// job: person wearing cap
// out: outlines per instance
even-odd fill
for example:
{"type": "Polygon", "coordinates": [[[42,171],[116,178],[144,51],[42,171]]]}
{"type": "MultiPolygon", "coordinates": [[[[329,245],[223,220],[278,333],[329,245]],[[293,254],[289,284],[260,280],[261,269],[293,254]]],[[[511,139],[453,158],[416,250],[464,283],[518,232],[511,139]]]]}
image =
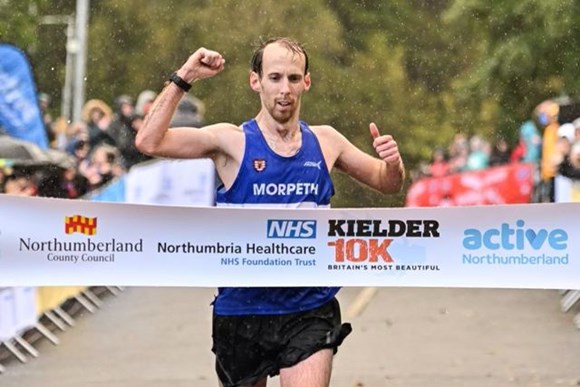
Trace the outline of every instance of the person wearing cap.
{"type": "Polygon", "coordinates": [[[559,166],[564,160],[565,156],[569,155],[571,147],[575,140],[575,136],[574,134],[575,130],[573,124],[569,123],[565,123],[558,128],[557,133],[557,137],[555,151],[553,155],[552,162],[555,170],[557,171],[559,166]]]}
{"type": "Polygon", "coordinates": [[[139,93],[135,107],[135,113],[140,116],[144,117],[148,114],[151,107],[154,101],[157,96],[157,93],[151,90],[144,90],[139,93]]]}
{"type": "Polygon", "coordinates": [[[572,123],[564,123],[558,130],[558,137],[557,154],[555,157],[554,161],[559,173],[563,176],[574,179],[579,179],[580,175],[576,171],[580,169],[580,158],[578,157],[580,148],[580,142],[576,138],[576,129],[572,123]]]}
{"type": "Polygon", "coordinates": [[[577,179],[578,177],[574,168],[571,162],[571,149],[575,141],[575,129],[573,123],[565,123],[560,126],[557,131],[557,141],[552,161],[556,170],[556,175],[554,178],[554,194],[555,202],[567,202],[571,201],[571,194],[573,187],[573,180],[577,179]]]}

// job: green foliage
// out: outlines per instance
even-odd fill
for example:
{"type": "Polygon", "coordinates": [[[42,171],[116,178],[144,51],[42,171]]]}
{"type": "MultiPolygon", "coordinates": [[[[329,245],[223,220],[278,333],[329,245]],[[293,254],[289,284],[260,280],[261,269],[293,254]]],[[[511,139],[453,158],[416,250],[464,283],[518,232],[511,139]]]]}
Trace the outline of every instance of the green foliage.
{"type": "Polygon", "coordinates": [[[547,1],[525,0],[503,0],[489,1],[479,0],[457,1],[446,11],[445,18],[450,28],[455,30],[465,47],[463,51],[468,58],[467,67],[456,83],[455,89],[458,100],[465,105],[470,104],[472,117],[481,106],[493,104],[497,105],[498,115],[493,123],[496,131],[508,127],[515,129],[524,118],[528,117],[534,106],[545,99],[563,95],[579,98],[580,81],[579,75],[580,40],[580,3],[573,0],[553,0],[547,1]]]}
{"type": "Polygon", "coordinates": [[[39,11],[49,0],[29,0],[25,1],[19,0],[0,0],[0,42],[12,44],[25,51],[32,47],[36,38],[36,24],[39,19],[39,11]]]}

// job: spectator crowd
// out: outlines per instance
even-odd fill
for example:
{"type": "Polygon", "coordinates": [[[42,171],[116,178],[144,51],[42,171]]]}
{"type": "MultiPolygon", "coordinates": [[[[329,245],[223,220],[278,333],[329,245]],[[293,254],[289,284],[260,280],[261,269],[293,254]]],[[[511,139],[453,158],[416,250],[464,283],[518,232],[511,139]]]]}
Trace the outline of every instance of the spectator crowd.
{"type": "Polygon", "coordinates": [[[536,172],[533,202],[555,202],[558,190],[570,190],[569,184],[580,181],[580,116],[568,122],[560,116],[560,106],[556,101],[548,100],[539,104],[534,110],[531,117],[519,127],[518,142],[510,146],[506,138],[500,137],[492,142],[479,135],[469,137],[462,133],[456,134],[448,147],[436,147],[433,151],[431,160],[427,163],[422,164],[411,175],[414,180],[429,177],[436,178],[469,171],[476,171],[517,162],[533,164],[536,172]]]}
{"type": "MultiPolygon", "coordinates": [[[[44,163],[9,164],[3,161],[0,153],[0,193],[43,196],[75,199],[99,189],[114,179],[124,174],[134,165],[147,161],[150,157],[140,152],[134,145],[135,137],[156,96],[152,90],[143,90],[135,100],[129,95],[119,95],[111,105],[100,99],[91,99],[84,104],[81,121],[69,123],[63,118],[53,119],[49,112],[51,98],[45,93],[39,93],[38,99],[51,149],[66,155],[48,166],[44,163]]],[[[561,122],[560,105],[551,99],[537,105],[529,119],[520,126],[517,144],[510,145],[505,138],[500,137],[491,142],[479,135],[467,136],[462,133],[457,133],[447,148],[437,147],[433,150],[432,159],[410,174],[414,180],[426,177],[439,177],[470,171],[477,171],[516,162],[531,163],[536,169],[534,202],[555,202],[557,189],[569,189],[568,182],[557,179],[561,176],[573,182],[580,181],[580,116],[568,122],[561,122]]],[[[169,126],[202,126],[205,109],[203,102],[189,95],[182,99],[169,126]]]]}
{"type": "MultiPolygon", "coordinates": [[[[45,93],[39,93],[38,99],[50,148],[47,154],[58,155],[52,162],[29,160],[9,160],[0,153],[0,192],[8,194],[76,199],[81,197],[102,187],[114,179],[123,175],[133,166],[152,159],[135,148],[135,137],[157,94],[150,90],[144,90],[137,96],[136,101],[129,95],[119,95],[111,105],[100,99],[91,99],[84,104],[80,121],[71,123],[62,117],[53,119],[49,112],[51,97],[45,93]]],[[[169,126],[199,126],[203,125],[204,103],[197,98],[187,95],[181,102],[169,126]]],[[[0,127],[0,141],[7,141],[8,137],[0,127]]]]}

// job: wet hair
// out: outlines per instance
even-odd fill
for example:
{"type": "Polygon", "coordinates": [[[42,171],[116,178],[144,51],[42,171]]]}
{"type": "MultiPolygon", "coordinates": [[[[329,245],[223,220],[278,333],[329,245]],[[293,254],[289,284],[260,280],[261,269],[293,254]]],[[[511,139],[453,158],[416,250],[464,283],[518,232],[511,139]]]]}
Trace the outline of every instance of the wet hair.
{"type": "Polygon", "coordinates": [[[305,67],[304,72],[305,76],[308,72],[309,64],[308,56],[304,48],[301,44],[294,40],[290,38],[286,37],[278,37],[274,38],[271,38],[267,40],[260,43],[255,50],[252,56],[251,61],[251,70],[259,75],[260,79],[263,74],[263,69],[262,65],[263,59],[263,54],[266,47],[271,44],[276,43],[282,45],[294,54],[304,55],[305,61],[305,67]]]}

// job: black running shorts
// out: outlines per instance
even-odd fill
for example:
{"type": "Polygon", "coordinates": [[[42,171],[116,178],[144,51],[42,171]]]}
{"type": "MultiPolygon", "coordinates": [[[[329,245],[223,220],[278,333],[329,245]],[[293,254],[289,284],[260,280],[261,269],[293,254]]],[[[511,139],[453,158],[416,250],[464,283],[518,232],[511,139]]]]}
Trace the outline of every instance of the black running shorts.
{"type": "Polygon", "coordinates": [[[321,349],[332,348],[335,353],[345,337],[352,331],[349,323],[342,324],[339,302],[334,298],[325,304],[315,309],[291,314],[275,315],[222,316],[213,314],[213,345],[212,350],[216,355],[216,369],[218,376],[224,387],[233,387],[243,385],[251,385],[264,377],[279,375],[280,369],[293,366],[321,349]]]}

